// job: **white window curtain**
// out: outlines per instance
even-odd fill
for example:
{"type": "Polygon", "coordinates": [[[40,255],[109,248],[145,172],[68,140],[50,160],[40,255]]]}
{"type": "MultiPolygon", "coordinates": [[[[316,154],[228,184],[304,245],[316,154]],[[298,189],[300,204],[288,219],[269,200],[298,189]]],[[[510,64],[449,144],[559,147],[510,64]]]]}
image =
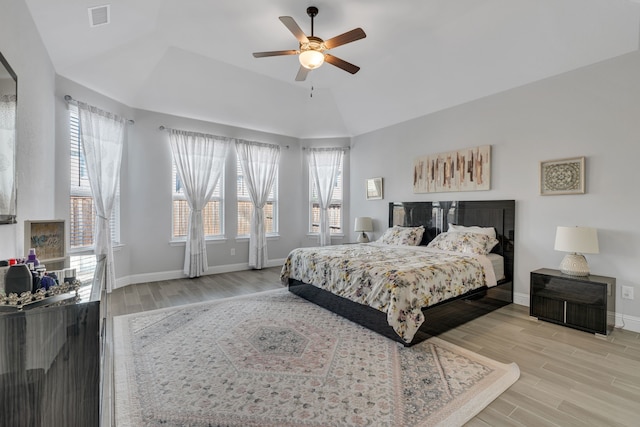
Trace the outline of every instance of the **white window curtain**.
{"type": "Polygon", "coordinates": [[[110,220],[118,187],[124,138],[126,119],[104,111],[84,103],[78,102],[80,134],[90,184],[96,210],[95,239],[95,254],[97,258],[104,256],[106,260],[106,277],[105,281],[107,292],[112,292],[115,282],[115,272],[111,237],[110,220]]]}
{"type": "Polygon", "coordinates": [[[331,244],[331,239],[328,212],[328,208],[333,196],[333,192],[335,183],[343,157],[343,148],[310,148],[308,155],[308,161],[311,174],[317,191],[320,208],[320,221],[319,242],[320,246],[326,246],[331,244]]]}
{"type": "Polygon", "coordinates": [[[216,136],[178,130],[169,129],[171,149],[176,168],[183,186],[186,199],[190,209],[186,240],[184,267],[184,273],[191,277],[198,277],[205,273],[208,267],[202,210],[211,198],[223,170],[230,139],[216,136]]]}
{"type": "Polygon", "coordinates": [[[15,214],[15,193],[14,189],[15,165],[16,161],[15,152],[16,110],[16,101],[17,99],[15,95],[2,95],[0,98],[0,212],[6,214],[15,214]]]}
{"type": "Polygon", "coordinates": [[[249,252],[249,268],[262,269],[267,264],[267,242],[265,228],[264,209],[276,177],[280,156],[280,147],[275,145],[239,140],[235,145],[248,192],[254,208],[251,217],[249,252]]]}

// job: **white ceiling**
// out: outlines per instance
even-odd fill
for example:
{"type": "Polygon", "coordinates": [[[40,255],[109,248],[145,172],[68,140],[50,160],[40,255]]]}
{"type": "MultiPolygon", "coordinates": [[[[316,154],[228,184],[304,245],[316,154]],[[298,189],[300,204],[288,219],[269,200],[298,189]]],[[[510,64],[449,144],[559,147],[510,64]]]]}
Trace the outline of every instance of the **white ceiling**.
{"type": "Polygon", "coordinates": [[[310,0],[303,2],[292,0],[113,0],[108,3],[94,0],[25,0],[58,74],[130,106],[149,110],[303,138],[355,136],[633,51],[639,48],[640,4],[633,0],[310,0]],[[333,49],[331,53],[362,68],[355,76],[327,64],[309,74],[306,82],[294,82],[299,65],[295,56],[253,59],[252,52],[297,49],[297,41],[277,17],[291,15],[303,30],[310,35],[310,20],[305,7],[314,5],[320,9],[315,21],[315,35],[327,39],[359,26],[365,30],[367,38],[333,49]],[[111,24],[90,28],[88,7],[111,4],[111,24]]]}

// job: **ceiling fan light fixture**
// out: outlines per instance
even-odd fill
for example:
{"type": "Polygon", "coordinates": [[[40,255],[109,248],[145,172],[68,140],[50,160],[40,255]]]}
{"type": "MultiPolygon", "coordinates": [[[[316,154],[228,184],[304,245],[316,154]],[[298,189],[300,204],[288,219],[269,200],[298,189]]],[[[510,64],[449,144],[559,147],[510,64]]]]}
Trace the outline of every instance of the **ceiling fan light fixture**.
{"type": "Polygon", "coordinates": [[[323,53],[319,51],[310,49],[303,51],[299,54],[299,61],[302,66],[310,70],[315,69],[321,66],[324,62],[325,57],[323,53]]]}

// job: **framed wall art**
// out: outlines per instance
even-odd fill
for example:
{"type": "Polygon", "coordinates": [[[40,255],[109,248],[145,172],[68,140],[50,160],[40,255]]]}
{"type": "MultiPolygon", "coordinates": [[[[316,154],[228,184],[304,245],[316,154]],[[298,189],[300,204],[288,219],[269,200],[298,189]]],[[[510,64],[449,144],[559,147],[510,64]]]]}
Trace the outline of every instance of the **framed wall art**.
{"type": "Polygon", "coordinates": [[[485,145],[476,147],[424,156],[419,157],[414,160],[413,171],[413,189],[414,193],[450,192],[490,190],[491,158],[491,145],[485,145]]]}
{"type": "Polygon", "coordinates": [[[68,267],[68,260],[66,252],[65,227],[65,220],[26,220],[24,223],[24,231],[25,235],[24,240],[25,254],[28,254],[31,248],[35,249],[37,257],[41,263],[45,264],[48,270],[59,270],[68,267]]]}
{"type": "Polygon", "coordinates": [[[383,199],[383,180],[380,176],[375,178],[371,178],[366,180],[366,200],[376,200],[383,199]]]}
{"type": "Polygon", "coordinates": [[[585,194],[585,157],[577,157],[566,159],[552,160],[540,162],[540,194],[543,195],[585,194]]]}

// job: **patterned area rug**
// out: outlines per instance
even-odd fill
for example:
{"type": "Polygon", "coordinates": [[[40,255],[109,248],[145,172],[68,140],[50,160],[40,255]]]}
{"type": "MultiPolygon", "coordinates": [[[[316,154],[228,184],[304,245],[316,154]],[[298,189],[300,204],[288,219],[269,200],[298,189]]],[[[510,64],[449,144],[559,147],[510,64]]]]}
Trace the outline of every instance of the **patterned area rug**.
{"type": "Polygon", "coordinates": [[[409,349],[281,289],[247,296],[115,317],[114,325],[116,422],[118,426],[403,426],[463,425],[518,379],[518,365],[499,363],[434,337],[409,349]]]}

